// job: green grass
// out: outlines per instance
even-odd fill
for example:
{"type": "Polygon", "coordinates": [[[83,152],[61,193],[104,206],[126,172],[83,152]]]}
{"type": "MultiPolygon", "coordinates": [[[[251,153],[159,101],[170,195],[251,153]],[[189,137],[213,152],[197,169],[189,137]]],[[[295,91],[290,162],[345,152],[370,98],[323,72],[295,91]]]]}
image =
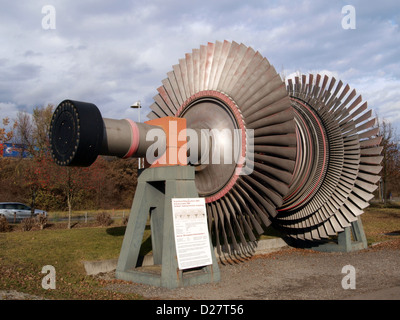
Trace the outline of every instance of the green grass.
{"type": "MultiPolygon", "coordinates": [[[[21,232],[17,227],[13,232],[0,233],[0,290],[11,289],[52,299],[138,299],[143,298],[132,294],[115,293],[103,288],[111,281],[101,280],[97,277],[87,276],[82,261],[117,259],[120,251],[126,227],[117,225],[115,221],[110,227],[86,227],[85,223],[80,222],[78,226],[71,229],[50,228],[42,230],[21,232]],[[45,275],[40,272],[45,265],[53,265],[56,270],[56,290],[44,290],[40,284],[45,275]]],[[[374,206],[367,209],[365,213],[361,216],[367,238],[369,244],[389,240],[400,239],[400,207],[394,206],[386,208],[374,206]]],[[[150,231],[149,226],[145,231],[141,255],[145,254],[151,250],[150,231]]],[[[265,233],[259,239],[267,239],[281,236],[272,228],[267,228],[265,233]]],[[[116,282],[121,280],[112,280],[116,282]]]]}
{"type": "Polygon", "coordinates": [[[400,206],[396,205],[392,205],[388,207],[373,206],[366,209],[364,214],[361,217],[367,238],[368,244],[392,240],[400,239],[400,206]]]}
{"type": "Polygon", "coordinates": [[[23,232],[10,232],[0,234],[0,289],[13,289],[50,298],[63,299],[102,299],[141,298],[133,295],[117,295],[102,289],[102,282],[90,276],[86,276],[82,261],[87,261],[119,258],[118,257],[126,227],[114,227],[97,227],[87,228],[47,230],[23,232]],[[46,275],[40,272],[45,265],[51,265],[55,267],[56,273],[56,290],[44,290],[41,285],[42,278],[46,275]]]}

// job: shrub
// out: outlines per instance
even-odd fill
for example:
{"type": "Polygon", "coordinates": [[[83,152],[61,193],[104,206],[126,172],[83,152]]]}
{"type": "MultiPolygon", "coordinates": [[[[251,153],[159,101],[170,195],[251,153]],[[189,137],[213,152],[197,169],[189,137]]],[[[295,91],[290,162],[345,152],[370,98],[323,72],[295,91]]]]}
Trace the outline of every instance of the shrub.
{"type": "Polygon", "coordinates": [[[112,220],[110,214],[106,212],[102,212],[98,214],[97,215],[96,219],[99,224],[103,226],[109,226],[112,222],[112,220]]]}
{"type": "Polygon", "coordinates": [[[6,232],[10,230],[10,227],[7,220],[5,216],[0,216],[0,232],[6,232]]]}
{"type": "Polygon", "coordinates": [[[33,217],[29,217],[31,218],[26,218],[21,221],[21,226],[23,231],[30,231],[36,223],[36,219],[33,217]]]}
{"type": "Polygon", "coordinates": [[[36,216],[36,223],[40,228],[42,230],[44,229],[47,223],[47,218],[44,214],[40,214],[36,216]]]}

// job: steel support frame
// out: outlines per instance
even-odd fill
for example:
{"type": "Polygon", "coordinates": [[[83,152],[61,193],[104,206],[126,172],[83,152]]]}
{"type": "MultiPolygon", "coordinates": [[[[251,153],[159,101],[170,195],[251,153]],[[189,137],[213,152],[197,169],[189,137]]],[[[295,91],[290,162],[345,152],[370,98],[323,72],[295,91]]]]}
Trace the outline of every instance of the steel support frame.
{"type": "Polygon", "coordinates": [[[338,232],[337,242],[332,243],[332,241],[320,244],[312,247],[313,250],[324,252],[347,252],[356,251],[368,248],[368,246],[366,237],[360,216],[356,221],[352,222],[350,227],[345,227],[343,232],[338,232]]]}
{"type": "Polygon", "coordinates": [[[147,168],[140,174],[135,195],[116,270],[116,278],[133,282],[168,288],[175,288],[198,284],[216,282],[220,281],[220,273],[210,237],[210,247],[212,258],[212,265],[199,268],[194,271],[188,270],[179,270],[176,251],[172,211],[172,198],[193,198],[198,197],[194,179],[194,168],[190,166],[170,166],[166,167],[147,168]],[[144,232],[149,214],[151,223],[151,235],[154,264],[153,268],[137,267],[138,258],[144,232]],[[154,267],[158,267],[158,271],[154,272],[154,267]]]}

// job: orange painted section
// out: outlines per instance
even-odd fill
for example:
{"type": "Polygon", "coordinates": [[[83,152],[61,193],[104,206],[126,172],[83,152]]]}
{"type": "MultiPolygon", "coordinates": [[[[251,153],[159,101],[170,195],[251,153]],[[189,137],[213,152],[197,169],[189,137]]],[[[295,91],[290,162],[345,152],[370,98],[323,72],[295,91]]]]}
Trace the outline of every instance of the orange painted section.
{"type": "Polygon", "coordinates": [[[167,144],[165,153],[154,162],[150,164],[145,161],[145,167],[156,167],[181,165],[182,166],[187,165],[187,146],[186,123],[186,119],[182,118],[167,116],[169,117],[165,117],[147,121],[144,123],[148,124],[158,126],[162,128],[166,134],[166,140],[167,144]]]}

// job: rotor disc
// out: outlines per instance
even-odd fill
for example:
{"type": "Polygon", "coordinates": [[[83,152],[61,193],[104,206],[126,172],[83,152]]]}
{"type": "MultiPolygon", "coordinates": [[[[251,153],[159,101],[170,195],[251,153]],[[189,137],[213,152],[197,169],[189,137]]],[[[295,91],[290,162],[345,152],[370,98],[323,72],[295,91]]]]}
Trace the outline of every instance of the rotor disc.
{"type": "MultiPolygon", "coordinates": [[[[198,130],[228,129],[231,133],[234,130],[241,132],[240,143],[244,161],[224,164],[211,162],[206,165],[200,164],[196,169],[195,182],[200,195],[206,198],[209,227],[219,253],[224,252],[245,252],[271,222],[288,191],[296,160],[296,138],[294,116],[284,83],[265,57],[251,48],[235,42],[215,42],[194,49],[178,62],[168,74],[154,99],[148,118],[153,119],[166,116],[175,116],[187,118],[187,128],[198,130]]],[[[218,149],[226,139],[220,138],[215,142],[218,149]]]]}

